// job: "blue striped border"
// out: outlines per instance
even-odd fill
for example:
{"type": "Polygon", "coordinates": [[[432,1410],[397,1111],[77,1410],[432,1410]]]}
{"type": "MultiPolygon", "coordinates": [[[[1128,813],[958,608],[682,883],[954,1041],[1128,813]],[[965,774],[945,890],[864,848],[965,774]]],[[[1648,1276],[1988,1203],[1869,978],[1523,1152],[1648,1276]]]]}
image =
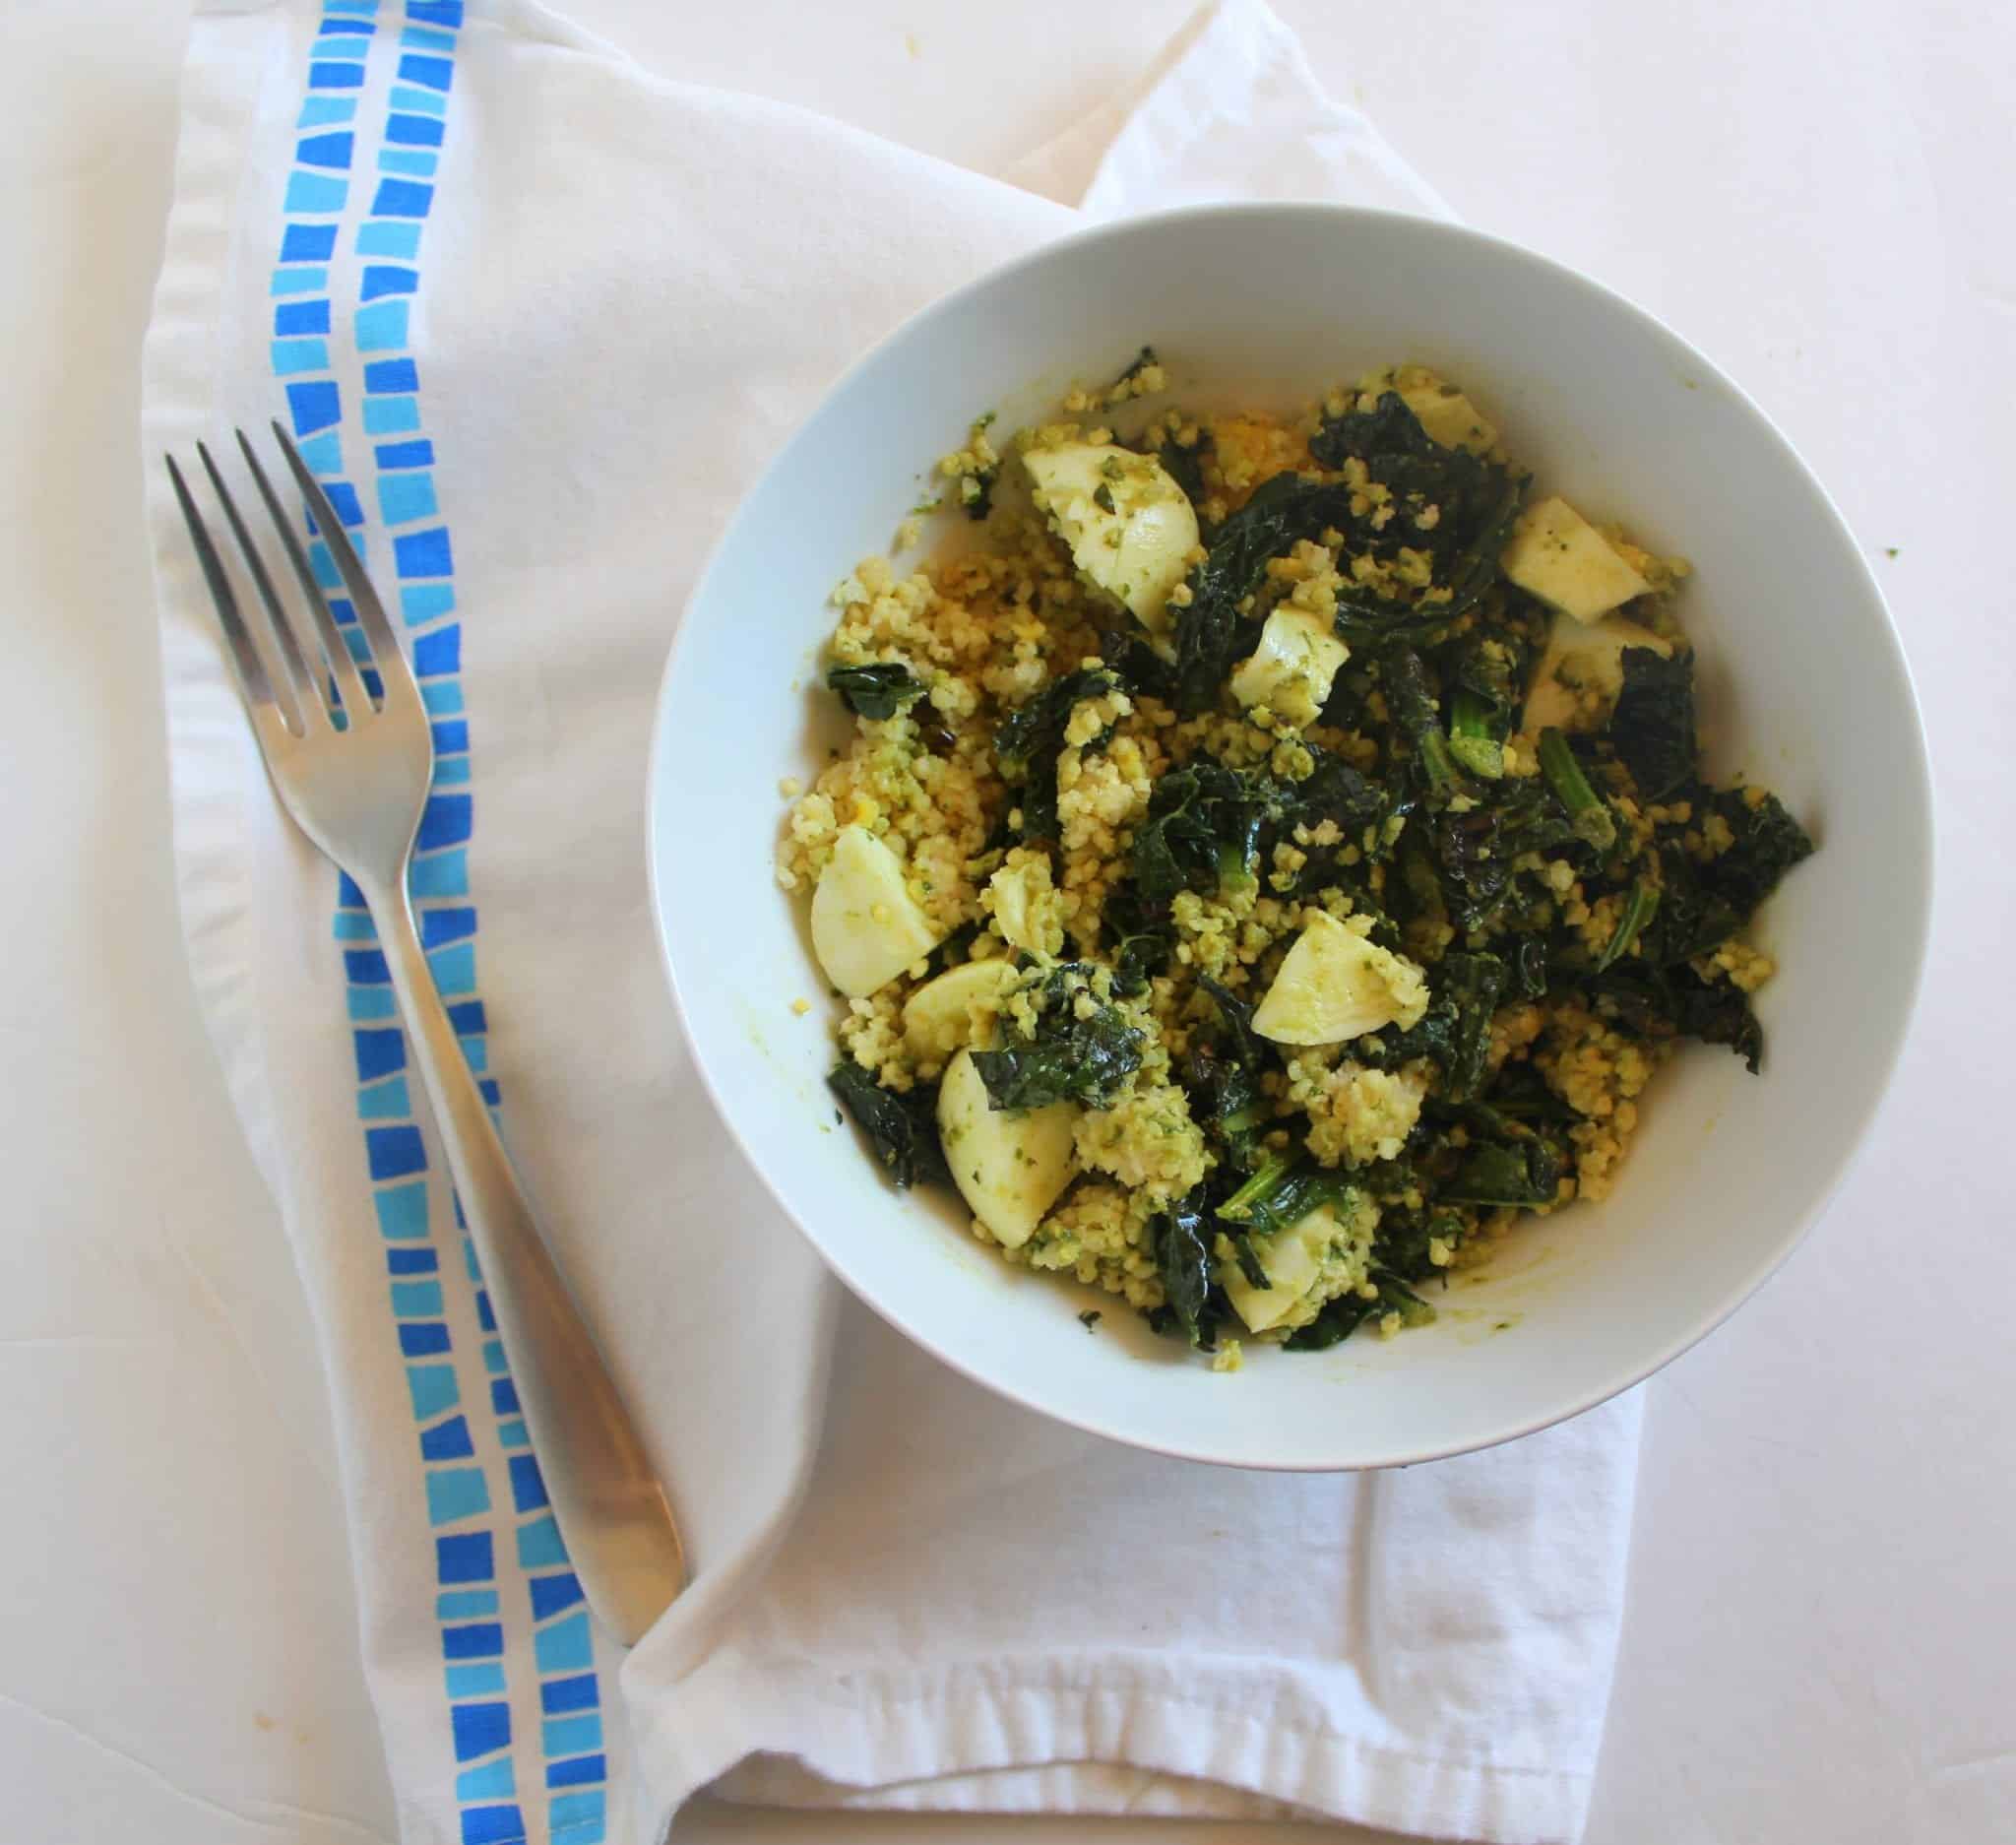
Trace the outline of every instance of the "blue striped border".
{"type": "MultiPolygon", "coordinates": [[[[378,0],[327,0],[308,65],[276,268],[271,359],[300,450],[361,552],[366,547],[363,482],[385,536],[413,668],[433,723],[437,769],[416,841],[410,887],[428,960],[487,1101],[497,1108],[475,962],[476,919],[467,861],[474,821],[452,537],[439,502],[410,318],[420,285],[419,250],[448,125],[462,0],[407,0],[395,43],[380,29],[378,0]],[[348,329],[364,374],[354,476],[345,468],[345,407],[332,369],[330,266],[354,186],[370,189],[352,243],[359,274],[348,329]],[[397,55],[381,134],[362,146],[354,122],[370,57],[397,55]]],[[[543,1784],[548,1836],[567,1845],[600,1845],[607,1823],[601,1690],[585,1602],[551,1512],[466,1228],[457,1240],[481,1332],[479,1387],[467,1352],[457,1355],[446,1318],[438,1200],[409,1083],[407,1045],[361,892],[341,876],[333,929],[344,963],[363,1149],[387,1263],[391,1333],[405,1362],[435,1554],[436,1608],[463,1845],[510,1845],[527,1837],[520,1770],[543,1784]],[[513,1733],[509,1681],[528,1664],[507,1645],[502,1595],[525,1596],[540,1713],[537,1760],[513,1733]],[[484,1418],[506,1459],[502,1484],[477,1461],[469,1417],[484,1418]]],[[[319,538],[309,547],[317,578],[333,593],[343,586],[319,538]]],[[[335,593],[330,603],[354,651],[364,651],[353,608],[335,593]]]]}

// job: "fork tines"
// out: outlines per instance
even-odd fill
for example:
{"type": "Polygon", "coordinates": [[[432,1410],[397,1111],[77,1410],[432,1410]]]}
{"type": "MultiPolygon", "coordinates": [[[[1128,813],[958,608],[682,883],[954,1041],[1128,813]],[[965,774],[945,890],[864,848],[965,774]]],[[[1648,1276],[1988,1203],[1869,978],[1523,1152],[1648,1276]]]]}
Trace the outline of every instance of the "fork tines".
{"type": "Polygon", "coordinates": [[[265,613],[258,635],[246,623],[231,579],[173,456],[166,457],[167,470],[221,625],[242,697],[267,741],[276,724],[293,736],[305,735],[317,723],[342,725],[394,704],[419,706],[418,694],[396,634],[332,503],[282,424],[273,422],[272,430],[307,508],[313,531],[325,541],[356,617],[349,641],[314,572],[305,544],[242,428],[235,438],[305,602],[313,645],[305,647],[297,613],[290,612],[206,443],[197,442],[198,454],[265,613]],[[365,668],[379,680],[377,702],[366,685],[365,668]]]}

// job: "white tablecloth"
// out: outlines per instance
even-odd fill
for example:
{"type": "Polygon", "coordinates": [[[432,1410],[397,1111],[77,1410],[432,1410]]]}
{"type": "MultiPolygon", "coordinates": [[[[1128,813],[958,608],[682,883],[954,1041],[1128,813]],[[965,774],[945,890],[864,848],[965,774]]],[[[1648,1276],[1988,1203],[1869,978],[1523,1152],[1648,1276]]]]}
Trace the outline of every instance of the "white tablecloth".
{"type": "MultiPolygon", "coordinates": [[[[1630,1611],[1590,1845],[1824,1837],[1850,1845],[1964,1845],[2016,1835],[2016,1611],[2012,1194],[2000,1156],[2014,1000],[2001,959],[2013,918],[2001,819],[2003,731],[2016,680],[1994,552],[2016,480],[1999,425],[2016,352],[2016,257],[2002,233],[2016,171],[1997,76],[2016,66],[2016,24],[1988,9],[1935,16],[1907,0],[1736,12],[1712,0],[1386,9],[1276,0],[1331,88],[1359,101],[1463,217],[1581,265],[1656,309],[1746,384],[1808,455],[1877,557],[1911,647],[1932,733],[1942,809],[1940,903],[1922,1027],[1850,1192],[1765,1296],[1651,1388],[1630,1611]]],[[[0,1150],[12,1196],[0,1244],[0,1772],[9,1841],[329,1845],[394,1836],[378,1745],[363,1692],[322,1397],[293,1273],[195,1021],[170,906],[155,646],[132,456],[138,349],[164,208],[180,18],[138,0],[17,5],[0,85],[2,147],[0,534],[11,668],[0,675],[0,910],[10,977],[0,990],[0,1150]]],[[[1100,9],[1054,0],[991,9],[749,0],[729,10],[573,0],[580,21],[673,75],[763,90],[993,171],[1114,94],[1181,22],[1187,0],[1100,9]]],[[[1071,1841],[1071,1824],[772,1817],[715,1811],[684,1828],[690,1838],[1071,1841]]]]}

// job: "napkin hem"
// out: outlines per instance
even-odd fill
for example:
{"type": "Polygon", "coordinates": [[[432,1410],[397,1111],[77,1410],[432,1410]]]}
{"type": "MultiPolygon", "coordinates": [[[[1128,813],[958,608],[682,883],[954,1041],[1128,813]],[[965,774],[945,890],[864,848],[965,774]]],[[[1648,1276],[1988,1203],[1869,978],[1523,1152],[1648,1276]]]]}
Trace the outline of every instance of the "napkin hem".
{"type": "MultiPolygon", "coordinates": [[[[824,1674],[736,1663],[701,1670],[641,1741],[640,1751],[662,1802],[654,1836],[662,1841],[683,1802],[742,1763],[747,1777],[731,1799],[771,1799],[792,1776],[763,1762],[789,1763],[835,1788],[888,1795],[908,1783],[1076,1763],[1123,1766],[1235,1790],[1311,1815],[1423,1836],[1474,1839],[1489,1845],[1544,1845],[1580,1836],[1593,1788],[1594,1771],[1536,1766],[1386,1745],[1294,1719],[1142,1685],[1123,1672],[1101,1671],[1075,1686],[1038,1682],[992,1666],[961,1664],[932,1675],[927,1686],[883,1675],[824,1674]]],[[[968,1812],[1019,1811],[971,1786],[940,1803],[901,1802],[968,1812]]]]}

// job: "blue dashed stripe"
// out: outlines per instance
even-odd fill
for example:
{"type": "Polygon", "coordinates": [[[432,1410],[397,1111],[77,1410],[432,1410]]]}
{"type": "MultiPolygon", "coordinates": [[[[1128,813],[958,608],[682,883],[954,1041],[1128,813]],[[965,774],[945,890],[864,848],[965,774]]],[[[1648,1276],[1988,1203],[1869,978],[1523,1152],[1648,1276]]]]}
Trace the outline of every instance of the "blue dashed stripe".
{"type": "MultiPolygon", "coordinates": [[[[486,1103],[499,1105],[477,982],[478,908],[472,902],[467,854],[475,824],[455,554],[411,333],[423,290],[422,233],[436,203],[463,10],[458,0],[409,0],[396,21],[373,0],[324,0],[321,28],[305,73],[274,270],[270,363],[298,445],[360,550],[380,546],[371,566],[410,634],[410,659],[435,730],[436,789],[423,810],[410,884],[426,952],[486,1103]],[[331,357],[344,335],[364,362],[361,399],[346,405],[331,357]],[[373,59],[393,78],[375,125],[358,117],[373,59]],[[349,301],[335,312],[331,271],[348,214],[349,301]],[[346,442],[363,465],[348,475],[346,442]],[[383,536],[368,534],[367,505],[383,536]]],[[[431,1171],[386,964],[355,885],[341,877],[332,926],[345,973],[362,1148],[385,1256],[386,1325],[405,1369],[434,1553],[442,1674],[460,1833],[465,1845],[513,1845],[527,1836],[527,1802],[544,1801],[547,1831],[567,1845],[595,1845],[605,1836],[607,1771],[592,1635],[580,1586],[556,1527],[468,1236],[435,1225],[453,1196],[431,1171]],[[449,1321],[444,1238],[454,1235],[483,1336],[475,1353],[458,1352],[449,1321]],[[509,1677],[537,1674],[538,1738],[513,1735],[509,1677]],[[483,1418],[506,1465],[491,1477],[478,1436],[483,1418]],[[488,1392],[469,1389],[462,1370],[473,1363],[488,1392]],[[513,1647],[514,1621],[530,1624],[531,1646],[513,1647]]],[[[309,555],[350,646],[367,651],[326,545],[316,539],[309,555]]]]}
{"type": "MultiPolygon", "coordinates": [[[[452,609],[453,553],[439,513],[431,445],[420,432],[417,368],[408,349],[421,223],[431,207],[459,17],[413,0],[399,34],[427,33],[426,43],[384,44],[387,57],[432,59],[396,85],[424,96],[390,107],[374,147],[356,117],[379,29],[378,0],[328,0],[305,76],[269,291],[273,303],[269,364],[302,454],[369,561],[363,498],[346,473],[344,445],[357,421],[377,443],[375,500],[390,525],[419,527],[420,545],[393,569],[426,591],[433,621],[452,609]],[[368,199],[372,217],[357,228],[358,277],[346,330],[339,325],[329,286],[345,215],[368,199]],[[362,406],[346,406],[331,354],[345,330],[359,351],[385,355],[368,371],[362,406]],[[349,175],[367,160],[380,176],[353,191],[349,175]]],[[[447,1288],[429,1197],[434,1178],[406,1074],[407,1054],[384,961],[355,884],[340,877],[333,925],[346,986],[364,1161],[385,1254],[387,1329],[405,1369],[440,1593],[436,1606],[446,1709],[442,1748],[460,1767],[455,1784],[462,1838],[498,1845],[526,1837],[514,1740],[523,1742],[536,1798],[551,1754],[513,1735],[507,1677],[511,1652],[501,1615],[500,1566],[528,1599],[518,1475],[508,1475],[508,1511],[479,1460],[447,1311],[447,1288]],[[495,1537],[508,1518],[514,1543],[502,1557],[495,1537]]],[[[475,911],[468,902],[466,847],[473,826],[471,796],[458,791],[428,803],[429,861],[412,882],[429,947],[461,958],[457,1027],[479,1069],[485,1061],[481,1003],[473,998],[475,911]]],[[[460,691],[460,627],[428,646],[433,710],[444,724],[445,783],[466,782],[469,739],[460,691]]],[[[341,590],[333,559],[319,538],[309,545],[312,568],[329,590],[341,590]]],[[[351,647],[364,652],[353,608],[338,594],[332,606],[351,647]]],[[[475,1358],[494,1384],[503,1360],[495,1338],[484,1338],[475,1358]]],[[[540,1670],[536,1640],[518,1670],[540,1670]]]]}

